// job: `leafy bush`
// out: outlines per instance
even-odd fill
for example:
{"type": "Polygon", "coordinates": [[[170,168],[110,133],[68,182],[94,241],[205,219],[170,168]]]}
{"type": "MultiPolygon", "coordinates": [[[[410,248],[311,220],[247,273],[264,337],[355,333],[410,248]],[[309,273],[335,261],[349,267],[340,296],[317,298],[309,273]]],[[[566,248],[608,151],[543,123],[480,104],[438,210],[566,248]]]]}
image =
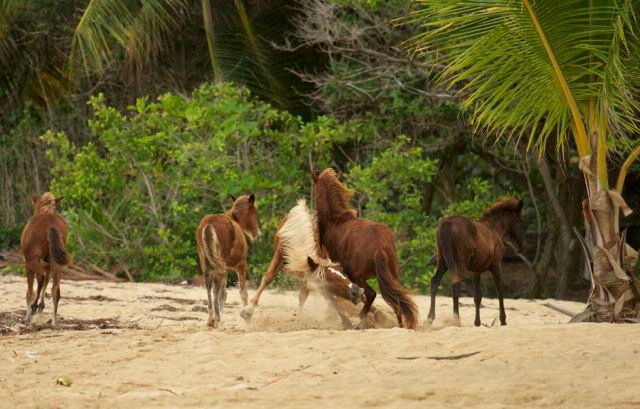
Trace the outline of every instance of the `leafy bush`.
{"type": "MultiPolygon", "coordinates": [[[[358,151],[362,161],[345,165],[347,183],[359,192],[354,202],[363,216],[389,225],[395,234],[405,285],[426,290],[433,269],[430,263],[434,250],[435,221],[423,211],[423,189],[438,171],[438,163],[406,137],[400,136],[390,142],[376,139],[377,127],[364,120],[353,120],[340,123],[327,116],[308,123],[251,97],[246,89],[224,83],[202,85],[189,98],[167,93],[153,102],[141,97],[125,114],[106,104],[101,94],[89,100],[94,113],[89,125],[92,142],[77,147],[63,132],[48,132],[42,138],[48,145],[47,155],[53,164],[51,190],[65,198],[63,209],[71,229],[69,247],[77,261],[88,260],[108,268],[122,260],[139,280],[188,278],[198,273],[194,232],[204,214],[223,212],[231,203],[230,195],[256,193],[262,229],[266,236],[252,246],[250,253],[250,274],[258,278],[265,271],[272,254],[272,240],[282,217],[294,205],[297,198],[311,196],[310,171],[331,166],[342,153],[333,150],[345,146],[368,146],[358,151]]],[[[487,184],[474,179],[470,190],[482,195],[487,184]]],[[[479,196],[472,196],[461,210],[471,212],[479,196]]],[[[279,284],[290,282],[283,276],[279,284]]]]}

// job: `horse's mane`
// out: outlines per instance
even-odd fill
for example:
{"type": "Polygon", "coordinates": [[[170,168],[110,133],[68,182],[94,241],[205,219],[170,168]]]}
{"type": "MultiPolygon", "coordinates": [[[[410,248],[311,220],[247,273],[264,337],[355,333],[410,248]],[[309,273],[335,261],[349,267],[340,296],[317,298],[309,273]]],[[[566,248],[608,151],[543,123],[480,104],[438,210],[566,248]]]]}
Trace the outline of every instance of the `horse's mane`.
{"type": "MultiPolygon", "coordinates": [[[[293,273],[303,272],[306,277],[313,272],[310,268],[307,262],[307,257],[311,257],[315,262],[321,265],[326,266],[330,265],[330,260],[322,258],[318,253],[318,239],[317,218],[315,212],[308,208],[305,199],[299,199],[296,206],[291,209],[288,214],[284,223],[280,228],[277,233],[280,242],[284,260],[284,270],[293,273]]],[[[321,273],[324,269],[317,269],[321,273]]],[[[321,279],[324,277],[316,277],[321,279]]]]}
{"type": "Polygon", "coordinates": [[[513,212],[518,210],[518,206],[520,201],[516,198],[508,198],[504,199],[497,200],[491,207],[484,211],[480,219],[480,220],[484,220],[493,219],[504,214],[509,212],[513,212]]]}
{"type": "Polygon", "coordinates": [[[238,215],[242,213],[249,205],[249,200],[248,196],[244,195],[242,195],[237,198],[229,209],[224,213],[228,216],[231,217],[234,215],[238,215]]]}
{"type": "Polygon", "coordinates": [[[354,191],[345,187],[339,180],[336,172],[332,168],[325,169],[319,176],[317,183],[322,183],[326,189],[327,195],[327,201],[331,211],[347,211],[357,218],[357,210],[349,208],[349,202],[354,193],[354,191]]]}
{"type": "Polygon", "coordinates": [[[35,215],[44,214],[50,214],[55,213],[56,198],[53,193],[49,192],[45,192],[39,199],[36,205],[35,211],[35,215]]]}

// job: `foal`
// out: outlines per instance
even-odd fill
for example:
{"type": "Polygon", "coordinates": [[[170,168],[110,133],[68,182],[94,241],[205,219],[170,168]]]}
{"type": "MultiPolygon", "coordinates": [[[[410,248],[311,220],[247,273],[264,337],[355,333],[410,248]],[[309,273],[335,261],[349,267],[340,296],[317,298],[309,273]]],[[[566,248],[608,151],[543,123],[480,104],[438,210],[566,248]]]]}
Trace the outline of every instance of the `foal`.
{"type": "Polygon", "coordinates": [[[327,248],[331,257],[341,263],[347,276],[364,289],[366,300],[360,314],[361,321],[358,327],[365,325],[365,321],[377,293],[365,280],[376,277],[383,298],[396,314],[398,325],[412,329],[416,328],[418,313],[417,307],[410,296],[410,292],[400,285],[400,268],[395,249],[392,232],[385,225],[357,217],[355,210],[349,208],[348,203],[352,193],[339,182],[337,174],[331,168],[324,170],[320,175],[312,174],[313,185],[317,208],[320,243],[327,248]]]}
{"type": "Polygon", "coordinates": [[[501,325],[506,325],[506,316],[504,306],[501,276],[502,260],[505,249],[503,242],[507,238],[513,240],[518,248],[522,249],[524,230],[524,210],[523,201],[515,198],[510,198],[497,201],[487,210],[483,214],[477,222],[463,216],[454,216],[448,217],[441,221],[436,231],[437,255],[437,269],[431,280],[431,300],[428,318],[431,323],[435,318],[435,297],[442,277],[447,270],[451,271],[453,284],[453,309],[454,315],[459,322],[459,306],[460,284],[462,279],[468,272],[472,272],[474,287],[475,319],[474,324],[479,327],[481,323],[479,311],[482,298],[481,287],[481,274],[485,271],[491,271],[498,293],[501,325]]]}
{"type": "Polygon", "coordinates": [[[53,325],[57,327],[57,312],[60,295],[60,280],[62,267],[69,264],[70,260],[66,250],[67,230],[67,225],[63,218],[55,212],[55,207],[62,198],[57,198],[50,192],[46,192],[39,198],[36,194],[31,195],[34,206],[34,216],[25,226],[21,235],[20,245],[25,261],[25,268],[27,276],[27,289],[26,298],[27,308],[25,320],[28,324],[33,314],[44,309],[45,305],[44,299],[50,276],[53,278],[52,290],[53,310],[53,325]],[[34,298],[33,289],[34,277],[37,281],[37,292],[34,298]]]}
{"type": "Polygon", "coordinates": [[[227,271],[232,270],[237,272],[241,297],[244,307],[248,302],[248,297],[246,285],[248,247],[244,235],[249,235],[255,240],[260,234],[257,208],[255,204],[255,197],[252,193],[250,196],[243,195],[234,200],[232,207],[225,214],[207,215],[201,220],[196,233],[197,248],[200,265],[205,281],[208,299],[208,326],[215,328],[220,323],[226,298],[227,271]],[[214,299],[212,306],[212,295],[214,299]]]}
{"type": "Polygon", "coordinates": [[[317,289],[338,313],[345,329],[353,327],[351,323],[337,303],[336,297],[340,297],[357,304],[364,291],[359,287],[351,282],[342,272],[339,264],[333,262],[325,256],[319,245],[317,230],[317,221],[315,213],[308,208],[304,199],[300,199],[295,207],[291,209],[284,219],[275,237],[274,254],[268,269],[262,279],[261,284],[249,305],[241,311],[241,316],[246,320],[250,319],[259,301],[260,295],[273,280],[281,265],[284,264],[282,271],[302,281],[300,290],[298,311],[300,313],[309,294],[309,289],[317,289]]]}

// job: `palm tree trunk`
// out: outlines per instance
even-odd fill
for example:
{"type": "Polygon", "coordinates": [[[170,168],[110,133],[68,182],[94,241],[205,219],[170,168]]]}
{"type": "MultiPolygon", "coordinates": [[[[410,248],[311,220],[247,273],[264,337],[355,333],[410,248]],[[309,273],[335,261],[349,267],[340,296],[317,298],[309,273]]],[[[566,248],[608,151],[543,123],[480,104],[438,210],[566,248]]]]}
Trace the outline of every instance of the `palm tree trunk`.
{"type": "MultiPolygon", "coordinates": [[[[591,254],[587,255],[591,261],[592,275],[592,290],[590,294],[586,310],[574,318],[572,322],[592,321],[597,322],[614,322],[635,321],[640,318],[640,289],[634,271],[638,256],[637,252],[625,243],[626,233],[620,234],[616,219],[619,213],[617,209],[622,209],[624,214],[629,214],[630,210],[624,202],[618,193],[605,187],[598,181],[596,173],[583,168],[589,195],[588,200],[583,201],[583,210],[589,237],[592,243],[591,254]],[[592,190],[593,186],[597,186],[597,190],[592,190]]],[[[595,158],[591,158],[591,162],[595,162],[595,158]]],[[[594,169],[590,166],[586,169],[594,169]]]]}

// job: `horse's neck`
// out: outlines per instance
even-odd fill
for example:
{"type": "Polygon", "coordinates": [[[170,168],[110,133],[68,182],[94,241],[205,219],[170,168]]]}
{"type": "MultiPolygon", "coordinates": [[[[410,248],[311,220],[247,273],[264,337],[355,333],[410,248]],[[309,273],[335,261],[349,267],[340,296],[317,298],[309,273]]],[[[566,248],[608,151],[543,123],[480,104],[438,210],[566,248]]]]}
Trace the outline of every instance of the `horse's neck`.
{"type": "Polygon", "coordinates": [[[503,223],[500,222],[500,219],[488,218],[482,218],[478,221],[485,225],[496,233],[497,233],[503,240],[506,235],[506,228],[503,223]]]}

